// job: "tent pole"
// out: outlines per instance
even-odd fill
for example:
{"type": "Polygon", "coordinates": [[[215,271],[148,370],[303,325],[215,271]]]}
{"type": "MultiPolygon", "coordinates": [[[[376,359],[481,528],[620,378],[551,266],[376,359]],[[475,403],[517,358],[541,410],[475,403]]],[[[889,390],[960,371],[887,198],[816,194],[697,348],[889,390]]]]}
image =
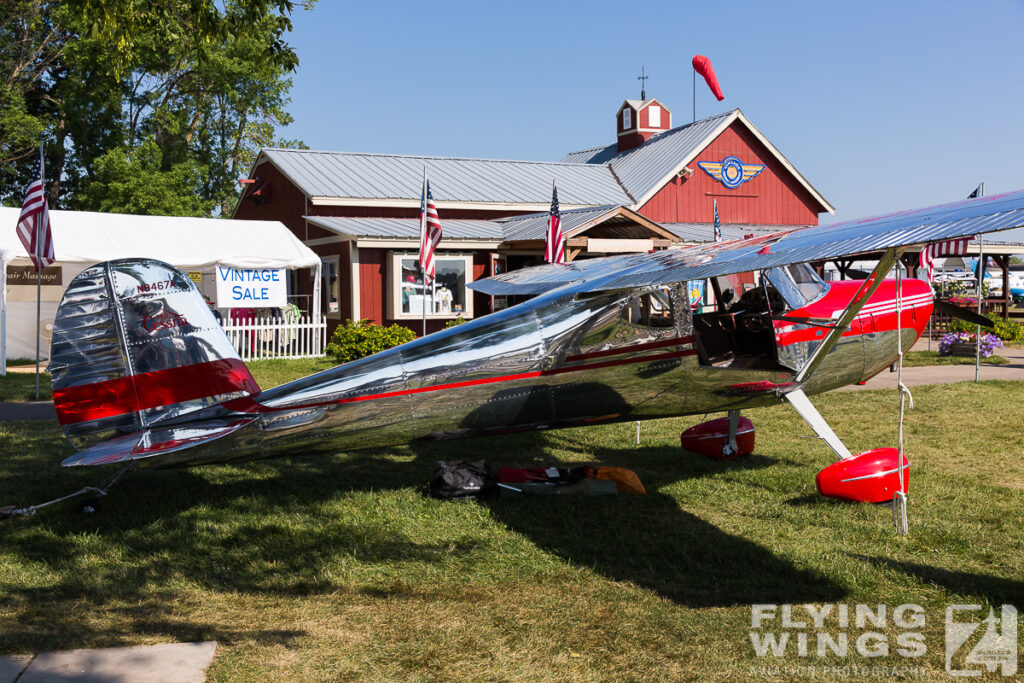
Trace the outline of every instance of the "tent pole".
{"type": "Polygon", "coordinates": [[[7,262],[0,259],[0,292],[0,376],[6,376],[7,349],[6,344],[7,320],[7,295],[6,288],[7,262]]]}
{"type": "MultiPolygon", "coordinates": [[[[312,320],[318,327],[324,319],[322,307],[322,275],[323,261],[321,258],[314,267],[314,273],[313,292],[310,313],[312,316],[312,320]]],[[[318,353],[324,353],[327,341],[326,334],[324,330],[324,336],[320,337],[318,353]]],[[[340,266],[339,268],[339,279],[340,277],[340,266]]]]}

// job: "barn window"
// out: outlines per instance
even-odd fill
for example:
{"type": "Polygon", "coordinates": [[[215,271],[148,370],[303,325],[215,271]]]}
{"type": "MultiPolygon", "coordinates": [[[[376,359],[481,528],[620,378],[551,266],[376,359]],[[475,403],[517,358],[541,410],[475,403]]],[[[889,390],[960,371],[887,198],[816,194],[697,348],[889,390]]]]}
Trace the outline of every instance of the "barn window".
{"type": "Polygon", "coordinates": [[[389,278],[388,317],[392,319],[418,319],[425,314],[427,318],[449,319],[458,317],[473,318],[472,292],[466,286],[472,279],[472,256],[460,254],[435,254],[435,279],[424,286],[416,254],[392,253],[389,264],[389,278]]]}
{"type": "Polygon", "coordinates": [[[650,105],[648,109],[649,127],[661,127],[660,116],[661,110],[659,105],[650,105]]]}
{"type": "Polygon", "coordinates": [[[631,109],[627,106],[622,113],[622,122],[623,130],[626,130],[632,127],[631,114],[631,109]]]}

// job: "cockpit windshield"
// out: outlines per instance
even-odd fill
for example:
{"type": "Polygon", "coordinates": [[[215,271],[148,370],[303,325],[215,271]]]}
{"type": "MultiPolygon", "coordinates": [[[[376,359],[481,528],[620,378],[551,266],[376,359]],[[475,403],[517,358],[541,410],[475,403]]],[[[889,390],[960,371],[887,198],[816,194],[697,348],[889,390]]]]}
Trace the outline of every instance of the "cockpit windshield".
{"type": "Polygon", "coordinates": [[[807,263],[800,263],[787,266],[771,268],[764,272],[766,276],[786,301],[792,309],[798,309],[822,297],[827,290],[828,286],[807,263]]]}

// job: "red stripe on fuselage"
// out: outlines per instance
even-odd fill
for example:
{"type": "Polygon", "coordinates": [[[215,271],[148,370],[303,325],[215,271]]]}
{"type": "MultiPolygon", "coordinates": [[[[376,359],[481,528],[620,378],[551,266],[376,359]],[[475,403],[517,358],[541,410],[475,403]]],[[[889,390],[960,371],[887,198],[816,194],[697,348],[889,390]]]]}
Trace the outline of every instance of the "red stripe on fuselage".
{"type": "MultiPolygon", "coordinates": [[[[871,333],[892,332],[897,330],[897,280],[884,280],[843,335],[845,337],[871,333]]],[[[902,311],[898,322],[901,329],[914,329],[919,337],[926,326],[932,310],[931,286],[927,283],[916,279],[902,279],[902,311]]],[[[841,281],[830,283],[830,289],[826,296],[801,309],[790,312],[786,316],[834,320],[834,314],[845,310],[864,281],[841,281]]],[[[819,327],[788,329],[794,325],[785,321],[776,321],[776,338],[780,346],[823,339],[828,330],[819,327]]]]}
{"type": "Polygon", "coordinates": [[[491,377],[406,389],[349,397],[336,400],[315,402],[277,407],[268,407],[251,398],[239,399],[225,403],[224,407],[237,412],[271,412],[281,410],[292,410],[350,403],[474,386],[501,382],[505,382],[622,365],[680,358],[697,354],[696,349],[687,349],[681,351],[608,361],[577,366],[491,377]]]}
{"type": "Polygon", "coordinates": [[[53,392],[54,403],[60,424],[66,425],[112,417],[142,410],[180,403],[192,400],[242,391],[258,393],[259,388],[245,364],[237,359],[219,359],[213,361],[144,373],[133,376],[65,388],[53,392]]]}

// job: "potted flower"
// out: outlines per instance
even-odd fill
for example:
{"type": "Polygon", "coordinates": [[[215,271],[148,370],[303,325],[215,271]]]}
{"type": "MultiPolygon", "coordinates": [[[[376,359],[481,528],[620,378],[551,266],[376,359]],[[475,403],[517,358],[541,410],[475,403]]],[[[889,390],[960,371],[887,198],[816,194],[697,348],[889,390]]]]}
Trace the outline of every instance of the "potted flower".
{"type": "MultiPolygon", "coordinates": [[[[951,332],[942,337],[939,344],[939,355],[974,356],[977,352],[976,334],[967,332],[951,332]]],[[[1003,348],[1004,344],[998,336],[985,332],[981,337],[980,348],[980,354],[983,358],[992,356],[997,348],[1003,348]]]]}
{"type": "Polygon", "coordinates": [[[966,296],[950,296],[948,302],[959,307],[972,310],[977,306],[977,299],[966,296]]]}

